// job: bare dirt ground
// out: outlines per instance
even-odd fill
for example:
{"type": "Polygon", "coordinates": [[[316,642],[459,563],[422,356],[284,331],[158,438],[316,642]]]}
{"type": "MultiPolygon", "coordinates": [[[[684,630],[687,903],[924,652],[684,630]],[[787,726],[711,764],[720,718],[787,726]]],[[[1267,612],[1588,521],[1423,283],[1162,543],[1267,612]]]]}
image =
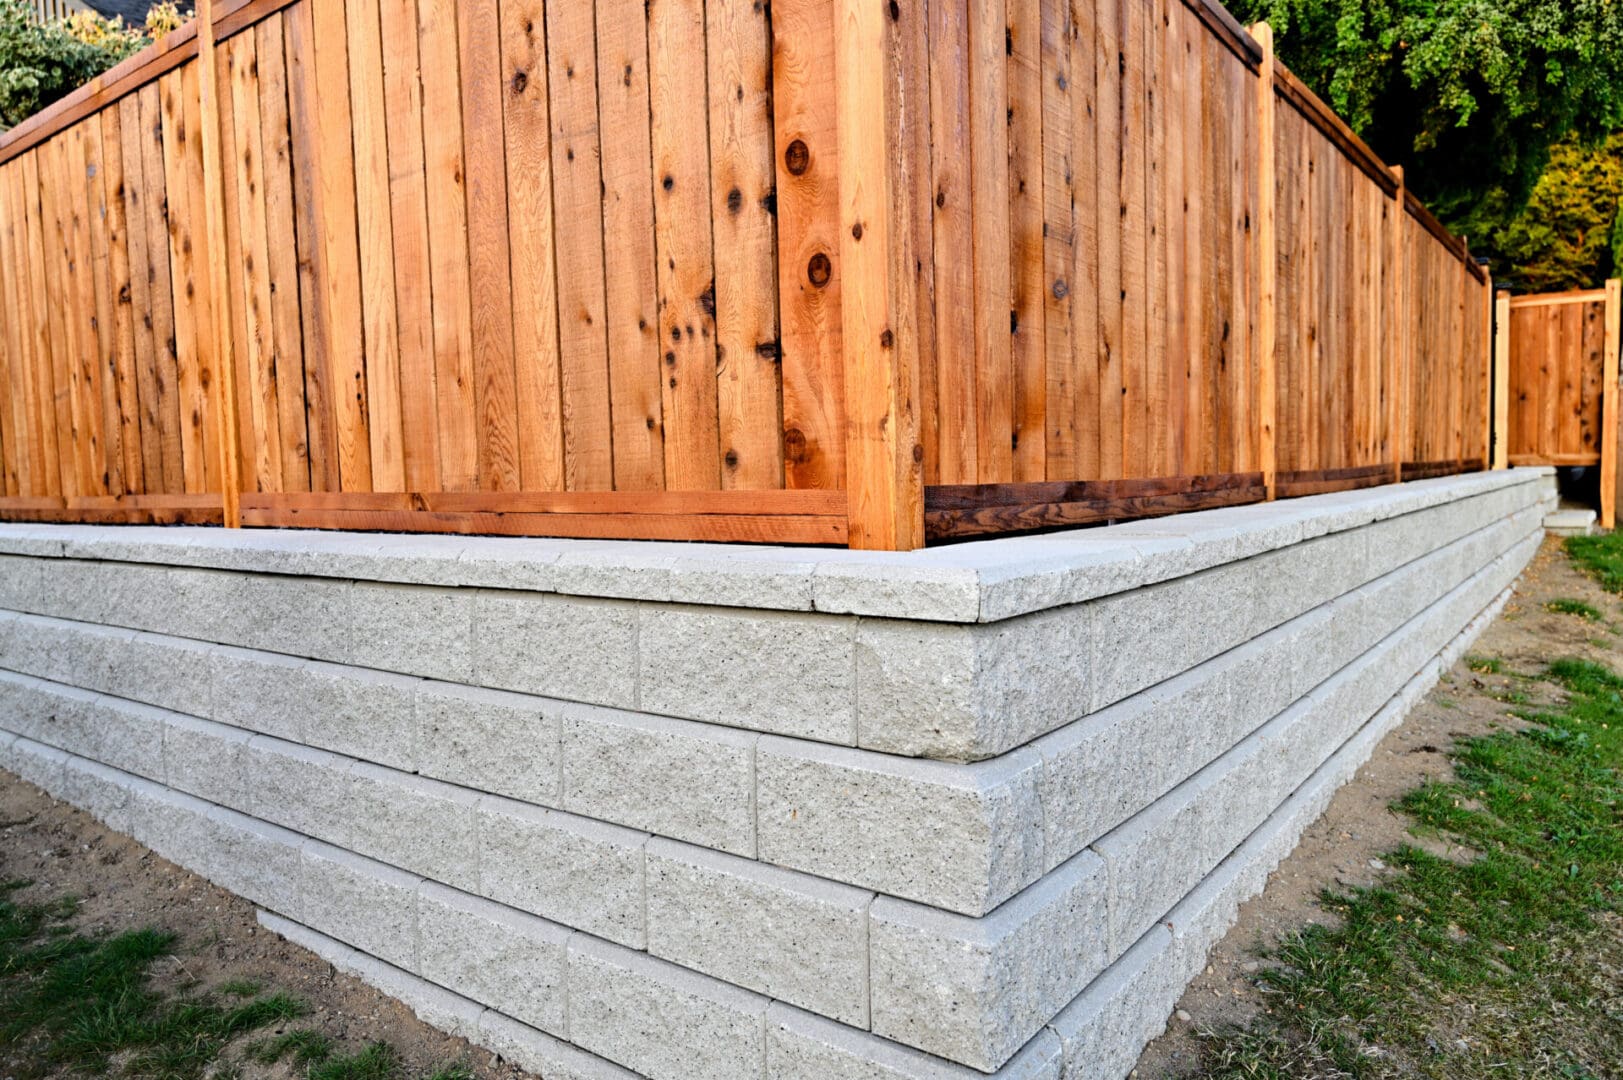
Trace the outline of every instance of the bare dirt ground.
{"type": "Polygon", "coordinates": [[[1307,830],[1296,850],[1271,877],[1264,893],[1241,908],[1239,922],[1213,950],[1206,971],[1184,993],[1166,1033],[1147,1048],[1133,1075],[1143,1080],[1197,1076],[1200,1058],[1199,1032],[1244,1024],[1270,1008],[1257,986],[1258,952],[1305,925],[1332,920],[1317,901],[1323,890],[1373,885],[1387,870],[1379,855],[1407,843],[1448,855],[1439,842],[1410,835],[1406,818],[1391,809],[1393,801],[1431,779],[1450,777],[1449,747],[1456,741],[1517,724],[1503,698],[1514,692],[1526,695],[1536,704],[1559,693],[1551,684],[1514,678],[1542,672],[1555,658],[1578,657],[1615,667],[1623,605],[1572,565],[1553,539],[1539,551],[1502,615],[1395,732],[1387,737],[1353,783],[1341,790],[1324,816],[1307,830]],[[1559,598],[1582,600],[1605,614],[1602,622],[1547,611],[1546,603],[1559,598]],[[1497,657],[1504,665],[1500,675],[1472,671],[1468,661],[1475,657],[1497,657]]]}
{"type": "MultiPolygon", "coordinates": [[[[71,895],[81,902],[73,928],[85,934],[116,933],[148,927],[175,932],[181,938],[174,955],[159,960],[154,969],[157,979],[181,992],[204,991],[243,979],[296,996],[310,1007],[309,1014],[283,1027],[253,1032],[252,1040],[298,1028],[319,1031],[350,1053],[381,1040],[398,1052],[402,1078],[426,1077],[445,1065],[462,1063],[480,1080],[521,1080],[530,1075],[463,1041],[446,1035],[421,1022],[401,1004],[259,926],[251,904],[166,861],[134,841],[107,830],[84,813],[54,799],[8,773],[0,772],[0,880],[28,880],[33,883],[11,899],[39,904],[71,895]]],[[[287,1080],[295,1074],[291,1065],[263,1066],[243,1062],[236,1074],[248,1080],[287,1080]]],[[[0,1051],[0,1078],[8,1074],[0,1051]]]]}

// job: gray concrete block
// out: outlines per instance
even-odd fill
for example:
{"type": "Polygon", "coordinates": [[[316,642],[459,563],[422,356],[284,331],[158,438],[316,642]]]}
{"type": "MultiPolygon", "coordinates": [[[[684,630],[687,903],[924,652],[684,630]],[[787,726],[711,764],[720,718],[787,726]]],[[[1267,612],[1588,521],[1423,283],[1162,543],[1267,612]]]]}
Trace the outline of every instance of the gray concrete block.
{"type": "Polygon", "coordinates": [[[621,601],[581,599],[528,593],[480,592],[475,597],[475,679],[477,685],[617,707],[636,707],[637,641],[636,604],[621,601]]]}
{"type": "Polygon", "coordinates": [[[1286,723],[1306,709],[1300,704],[1093,845],[1109,866],[1111,960],[1118,957],[1248,835],[1278,802],[1277,760],[1265,741],[1270,727],[1286,723]],[[1165,856],[1170,850],[1179,853],[1175,859],[1165,856]]]}
{"type": "Polygon", "coordinates": [[[5,761],[7,769],[22,779],[51,794],[67,790],[64,775],[69,754],[25,737],[17,737],[5,749],[5,761]]]}
{"type": "Polygon", "coordinates": [[[416,685],[417,761],[422,774],[469,788],[547,806],[561,805],[560,703],[532,696],[426,681],[416,685]]]}
{"type": "Polygon", "coordinates": [[[549,1080],[641,1080],[635,1074],[521,1023],[494,1010],[487,1010],[480,1018],[479,1030],[473,1041],[492,1050],[502,1059],[549,1080]]]}
{"type": "Polygon", "coordinates": [[[649,712],[822,741],[849,744],[855,742],[856,732],[852,655],[855,620],[843,617],[753,612],[717,608],[644,606],[640,609],[639,670],[641,708],[649,712]]]}
{"type": "Polygon", "coordinates": [[[657,838],[648,844],[648,952],[677,964],[861,1028],[868,1027],[868,908],[874,894],[755,862],[657,838]]]}
{"type": "Polygon", "coordinates": [[[820,553],[801,548],[732,548],[690,544],[610,541],[572,543],[554,562],[548,590],[568,595],[788,611],[813,610],[813,571],[820,553]]]}
{"type": "MultiPolygon", "coordinates": [[[[273,691],[265,705],[277,711],[288,710],[295,714],[299,742],[407,771],[417,768],[415,702],[418,678],[316,661],[302,661],[285,672],[285,684],[273,691]]],[[[266,665],[267,676],[278,669],[274,663],[266,665]]],[[[236,713],[237,719],[246,721],[252,718],[236,713]]]]}
{"type": "Polygon", "coordinates": [[[420,877],[311,839],[303,844],[300,874],[301,920],[312,928],[371,955],[408,970],[416,969],[416,898],[420,877]]]}
{"type": "Polygon", "coordinates": [[[480,894],[520,910],[636,948],[644,948],[644,856],[647,834],[559,812],[488,796],[476,808],[479,836],[480,894]]]}
{"type": "MultiPolygon", "coordinates": [[[[41,743],[95,760],[102,760],[102,729],[98,711],[102,696],[93,692],[20,676],[17,695],[19,708],[13,715],[15,731],[41,743]]],[[[103,763],[118,766],[119,762],[105,761],[103,763]]]]}
{"type": "Polygon", "coordinates": [[[177,623],[172,627],[163,625],[139,627],[190,638],[306,658],[343,662],[349,653],[349,582],[320,579],[219,571],[178,569],[170,571],[163,603],[177,623]]]}
{"type": "Polygon", "coordinates": [[[1042,876],[1042,811],[1037,789],[1042,757],[1029,749],[972,767],[907,760],[856,750],[764,737],[757,750],[759,855],[765,861],[969,915],[984,914],[1042,876]]]}
{"type": "Polygon", "coordinates": [[[665,962],[578,934],[569,945],[569,1033],[574,1044],[654,1080],[726,1080],[763,1075],[765,1068],[764,1027],[768,999],[665,962]]]}
{"type": "Polygon", "coordinates": [[[208,815],[212,807],[208,803],[152,782],[132,777],[129,784],[130,796],[128,807],[131,836],[164,858],[194,873],[202,874],[204,860],[212,845],[212,831],[208,815]]]}
{"type": "Polygon", "coordinates": [[[465,890],[479,889],[478,832],[475,816],[479,793],[359,761],[350,770],[343,807],[350,825],[348,846],[357,852],[401,868],[465,890]]]}
{"type": "Polygon", "coordinates": [[[760,736],[705,724],[571,704],[562,710],[563,807],[578,813],[740,855],[755,855],[755,745],[760,736]]]}
{"type": "Polygon", "coordinates": [[[944,565],[931,553],[918,552],[896,553],[866,552],[846,560],[826,559],[817,565],[812,583],[816,610],[823,613],[872,615],[881,610],[891,617],[922,621],[975,622],[981,618],[981,582],[978,567],[944,565]]]}
{"type": "Polygon", "coordinates": [[[1244,564],[1256,585],[1255,634],[1265,632],[1359,587],[1369,580],[1369,539],[1366,530],[1357,530],[1324,537],[1265,554],[1244,564]]]}
{"type": "Polygon", "coordinates": [[[418,894],[419,957],[417,970],[427,980],[500,1010],[525,1023],[559,1037],[566,1037],[566,947],[573,930],[427,881],[418,894]]]}
{"type": "Polygon", "coordinates": [[[1107,876],[1104,861],[1085,851],[988,916],[978,920],[884,897],[875,900],[871,914],[872,1026],[874,1033],[983,1071],[1000,1069],[1103,969],[1107,961],[1107,876]]]}
{"type": "Polygon", "coordinates": [[[1100,709],[1236,647],[1256,635],[1257,611],[1257,581],[1247,563],[1227,565],[1186,577],[1098,600],[1094,606],[1092,708],[1100,709]]]}
{"type": "Polygon", "coordinates": [[[252,815],[294,831],[341,846],[347,845],[354,823],[348,818],[351,759],[263,736],[252,737],[243,758],[252,815]]]}
{"type": "Polygon", "coordinates": [[[192,716],[205,718],[213,716],[212,677],[214,645],[140,632],[133,634],[117,659],[113,676],[118,696],[192,716]]]}
{"type": "Polygon", "coordinates": [[[207,810],[209,846],[198,852],[198,872],[210,880],[264,908],[295,918],[302,918],[301,891],[303,836],[218,805],[207,810]]]}
{"type": "Polygon", "coordinates": [[[863,747],[893,754],[959,761],[981,760],[1015,748],[1086,713],[1091,689],[1092,608],[1079,605],[984,626],[956,627],[864,619],[858,630],[858,741],[863,747]]]}
{"type": "Polygon", "coordinates": [[[268,930],[324,959],[339,971],[361,980],[395,997],[426,1023],[452,1034],[475,1040],[479,1038],[481,1020],[486,1010],[479,1005],[289,919],[262,910],[257,913],[258,922],[268,930]]]}
{"type": "Polygon", "coordinates": [[[8,554],[0,557],[0,608],[15,612],[38,612],[47,606],[47,597],[52,593],[51,568],[56,559],[8,554]]]}
{"type": "MultiPolygon", "coordinates": [[[[60,697],[56,687],[30,676],[11,672],[0,672],[0,715],[6,728],[15,734],[43,741],[54,713],[65,704],[82,711],[87,710],[95,695],[86,692],[70,691],[70,697],[60,697]]],[[[82,716],[78,721],[82,726],[82,716]]]]}
{"type": "MultiPolygon", "coordinates": [[[[60,798],[88,813],[114,832],[128,834],[130,830],[128,776],[119,772],[83,758],[70,757],[65,764],[60,786],[60,798]]],[[[0,765],[5,761],[4,752],[0,749],[0,765]]]]}
{"type": "Polygon", "coordinates": [[[473,674],[473,592],[374,582],[356,582],[349,591],[350,631],[349,662],[366,668],[410,674],[452,682],[470,682],[473,674]]]}
{"type": "Polygon", "coordinates": [[[297,658],[236,648],[218,647],[209,656],[213,720],[218,722],[293,742],[303,742],[306,717],[309,711],[308,685],[302,677],[307,663],[297,658]]]}
{"type": "Polygon", "coordinates": [[[399,1001],[424,1023],[456,1036],[472,1039],[477,1037],[480,1021],[485,1011],[483,1006],[378,959],[357,952],[357,977],[399,1001]]]}
{"type": "MultiPolygon", "coordinates": [[[[775,1002],[767,1014],[767,1078],[773,1080],[979,1080],[987,1075],[775,1002]]],[[[1058,1039],[1046,1030],[1031,1041],[1013,1060],[993,1075],[999,1080],[1060,1080],[1063,1051],[1058,1039]]]]}
{"type": "Polygon", "coordinates": [[[172,714],[153,707],[108,696],[99,696],[92,700],[86,713],[88,745],[78,752],[91,759],[152,780],[161,781],[164,776],[163,744],[165,728],[172,714]]]}
{"type": "Polygon", "coordinates": [[[210,802],[244,811],[252,811],[245,765],[250,734],[234,728],[177,714],[168,714],[162,732],[163,767],[160,778],[169,786],[210,802]]]}
{"type": "Polygon", "coordinates": [[[1201,769],[1284,709],[1291,701],[1291,680],[1280,678],[1281,656],[1293,637],[1290,628],[1279,629],[1038,740],[1033,747],[1044,757],[1040,785],[1045,833],[1046,868],[1054,868],[1201,769]],[[1133,769],[1123,770],[1122,761],[1135,761],[1133,769]]]}
{"type": "Polygon", "coordinates": [[[1176,957],[1169,931],[1159,926],[1144,936],[1119,960],[1053,1020],[1052,1029],[1063,1045],[1064,1080],[1122,1080],[1133,1068],[1143,1047],[1162,1030],[1185,984],[1177,978],[1176,957]]]}

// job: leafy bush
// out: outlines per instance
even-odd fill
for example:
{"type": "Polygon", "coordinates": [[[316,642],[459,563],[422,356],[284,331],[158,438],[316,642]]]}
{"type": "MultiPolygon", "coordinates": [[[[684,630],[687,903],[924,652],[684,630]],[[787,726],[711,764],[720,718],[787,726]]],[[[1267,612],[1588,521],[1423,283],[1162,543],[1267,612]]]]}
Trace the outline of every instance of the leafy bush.
{"type": "Polygon", "coordinates": [[[0,126],[11,127],[144,47],[150,40],[176,28],[185,20],[174,2],[155,5],[144,28],[127,28],[121,19],[107,19],[90,11],[43,24],[36,22],[29,5],[19,0],[0,0],[0,126]]]}

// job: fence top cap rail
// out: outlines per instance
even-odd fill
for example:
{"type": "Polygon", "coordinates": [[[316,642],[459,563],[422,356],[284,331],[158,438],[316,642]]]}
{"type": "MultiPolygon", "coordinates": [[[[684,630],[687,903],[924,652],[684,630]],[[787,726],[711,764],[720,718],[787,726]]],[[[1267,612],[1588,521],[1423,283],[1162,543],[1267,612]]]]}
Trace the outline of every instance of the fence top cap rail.
{"type": "Polygon", "coordinates": [[[1519,296],[1512,295],[1508,300],[1513,308],[1546,306],[1573,303],[1586,303],[1606,300],[1607,292],[1606,288],[1572,290],[1554,293],[1531,294],[1519,296]]]}
{"type": "Polygon", "coordinates": [[[902,553],[688,543],[583,541],[481,537],[72,525],[0,525],[0,556],[71,558],[456,587],[507,589],[623,599],[958,623],[993,622],[1115,594],[1471,496],[1534,482],[1554,472],[1546,467],[1469,474],[1143,520],[1116,526],[985,540],[902,553]]]}

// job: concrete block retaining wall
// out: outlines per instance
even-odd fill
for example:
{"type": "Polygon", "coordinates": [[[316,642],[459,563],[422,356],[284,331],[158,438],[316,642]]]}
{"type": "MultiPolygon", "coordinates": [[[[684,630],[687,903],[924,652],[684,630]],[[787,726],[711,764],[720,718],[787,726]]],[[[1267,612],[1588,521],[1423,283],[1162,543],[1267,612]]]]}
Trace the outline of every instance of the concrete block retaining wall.
{"type": "Polygon", "coordinates": [[[1554,486],[1546,470],[1513,470],[897,556],[700,546],[75,527],[0,526],[0,764],[261,906],[266,924],[406,1000],[428,1019],[553,1077],[1122,1077],[1233,918],[1332,795],[1480,629],[1536,549],[1554,486]]]}

